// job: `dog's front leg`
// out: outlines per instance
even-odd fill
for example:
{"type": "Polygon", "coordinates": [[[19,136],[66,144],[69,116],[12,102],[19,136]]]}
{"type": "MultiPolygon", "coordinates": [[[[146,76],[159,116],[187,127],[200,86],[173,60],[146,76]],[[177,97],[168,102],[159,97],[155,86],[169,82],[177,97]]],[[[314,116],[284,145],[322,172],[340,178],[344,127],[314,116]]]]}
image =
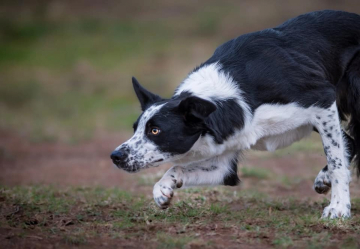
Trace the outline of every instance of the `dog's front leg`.
{"type": "Polygon", "coordinates": [[[237,169],[238,153],[228,153],[224,155],[215,157],[205,161],[183,166],[175,166],[169,169],[159,181],[155,185],[153,191],[154,200],[159,207],[163,208],[167,208],[169,205],[173,196],[174,190],[178,188],[185,187],[211,185],[228,185],[232,186],[237,185],[240,181],[237,174],[237,169]]]}
{"type": "Polygon", "coordinates": [[[337,107],[335,102],[330,108],[322,110],[321,112],[316,114],[314,118],[316,126],[321,136],[323,143],[328,165],[327,177],[329,178],[332,188],[330,205],[324,209],[322,216],[324,218],[350,217],[350,210],[351,206],[350,201],[349,185],[350,179],[350,172],[348,168],[348,159],[345,150],[346,147],[343,139],[337,107]]]}

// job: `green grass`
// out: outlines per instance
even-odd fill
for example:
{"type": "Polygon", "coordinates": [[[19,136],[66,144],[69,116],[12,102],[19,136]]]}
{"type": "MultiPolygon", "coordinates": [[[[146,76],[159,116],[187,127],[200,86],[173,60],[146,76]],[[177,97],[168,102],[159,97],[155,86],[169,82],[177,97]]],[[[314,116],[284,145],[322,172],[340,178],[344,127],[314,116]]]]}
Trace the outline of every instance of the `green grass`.
{"type": "Polygon", "coordinates": [[[299,152],[305,152],[305,153],[310,151],[312,152],[316,152],[320,154],[323,154],[323,147],[320,136],[318,134],[314,134],[309,138],[305,139],[295,143],[292,146],[278,150],[276,150],[273,154],[278,157],[286,156],[287,155],[291,156],[299,152]]]}
{"type": "MultiPolygon", "coordinates": [[[[26,19],[0,17],[0,77],[2,81],[0,85],[0,129],[8,130],[22,135],[34,142],[52,142],[59,141],[73,143],[89,139],[98,131],[131,131],[132,125],[140,113],[139,105],[131,87],[131,76],[136,75],[144,85],[153,89],[165,97],[170,97],[175,87],[198,62],[189,68],[187,58],[192,55],[191,46],[203,38],[213,38],[218,28],[218,21],[221,16],[226,14],[226,8],[219,8],[214,14],[214,6],[209,5],[200,16],[194,13],[176,18],[145,20],[141,18],[126,17],[118,19],[89,16],[61,19],[47,19],[47,4],[43,3],[36,7],[30,6],[29,11],[35,12],[26,19]],[[178,75],[169,72],[167,64],[174,61],[184,74],[178,75]]],[[[215,39],[211,39],[214,43],[214,48],[216,43],[215,39]]]]}
{"type": "Polygon", "coordinates": [[[269,172],[269,169],[258,168],[252,167],[242,167],[241,169],[242,177],[247,178],[251,178],[266,179],[269,177],[271,172],[269,172]]]}
{"type": "Polygon", "coordinates": [[[85,60],[96,67],[108,70],[120,64],[129,59],[134,59],[134,51],[138,52],[135,56],[141,55],[145,56],[149,53],[156,53],[159,49],[163,50],[171,41],[171,36],[169,36],[169,30],[161,22],[155,21],[147,22],[135,20],[124,20],[114,21],[98,19],[84,19],[69,21],[59,21],[35,20],[26,21],[10,20],[3,21],[4,27],[1,34],[6,38],[2,40],[0,53],[1,57],[0,63],[4,66],[11,65],[34,67],[42,67],[59,70],[70,69],[81,59],[85,60]]]}
{"type": "MultiPolygon", "coordinates": [[[[2,118],[0,128],[16,132],[20,130],[31,140],[35,142],[49,142],[59,140],[71,143],[89,138],[98,130],[131,130],[132,124],[140,113],[135,95],[131,89],[131,72],[136,73],[137,68],[129,71],[128,66],[135,64],[145,66],[149,57],[156,55],[160,50],[165,51],[171,41],[166,30],[159,23],[139,22],[128,21],[116,22],[97,20],[79,20],[81,21],[52,23],[34,21],[30,22],[9,21],[2,32],[5,39],[0,40],[0,76],[3,80],[0,86],[0,111],[2,118]],[[112,70],[117,70],[121,76],[113,75],[112,70]]],[[[154,77],[144,83],[155,82],[159,77],[154,77]]]]}
{"type": "MultiPolygon", "coordinates": [[[[160,210],[155,206],[151,197],[146,197],[117,189],[95,188],[78,188],[58,189],[54,187],[33,186],[29,187],[1,188],[0,194],[1,200],[1,210],[8,210],[0,219],[1,226],[15,228],[17,239],[26,239],[30,231],[38,231],[40,237],[57,238],[65,245],[87,245],[97,238],[101,240],[105,238],[110,241],[120,239],[136,242],[140,238],[145,238],[143,243],[160,248],[185,248],[191,244],[205,246],[210,241],[208,236],[219,234],[220,238],[232,237],[234,242],[240,240],[246,244],[259,246],[264,245],[270,245],[283,248],[296,247],[318,248],[323,246],[336,245],[346,248],[354,248],[359,244],[357,233],[360,228],[360,218],[356,215],[349,220],[323,220],[319,219],[322,210],[328,202],[307,202],[294,199],[277,199],[244,191],[238,194],[232,191],[220,188],[214,190],[202,189],[193,192],[183,191],[177,192],[181,201],[174,202],[170,209],[160,210]],[[347,238],[341,239],[344,233],[347,238]],[[203,198],[195,197],[202,194],[203,198]]],[[[354,210],[358,209],[359,200],[355,199],[351,205],[354,210]]]]}
{"type": "Polygon", "coordinates": [[[291,238],[287,237],[282,237],[278,238],[273,241],[273,245],[277,247],[285,248],[293,246],[293,242],[291,238]]]}
{"type": "Polygon", "coordinates": [[[70,235],[65,235],[63,238],[63,240],[65,244],[65,245],[72,246],[77,246],[86,244],[87,240],[86,241],[86,237],[77,235],[78,236],[70,235]]]}
{"type": "Polygon", "coordinates": [[[317,153],[320,155],[324,155],[323,147],[322,143],[321,138],[317,133],[313,132],[309,137],[296,142],[290,146],[285,148],[279,149],[274,152],[260,151],[251,151],[250,153],[255,156],[259,158],[263,158],[265,160],[269,158],[280,158],[288,157],[290,158],[299,153],[303,153],[305,154],[309,152],[313,153],[317,153]]]}
{"type": "Polygon", "coordinates": [[[174,248],[178,249],[186,248],[186,246],[190,241],[194,240],[194,238],[185,236],[177,236],[175,237],[167,235],[169,234],[163,233],[159,233],[155,236],[157,236],[157,240],[159,241],[159,245],[158,248],[161,249],[170,249],[174,248]]]}

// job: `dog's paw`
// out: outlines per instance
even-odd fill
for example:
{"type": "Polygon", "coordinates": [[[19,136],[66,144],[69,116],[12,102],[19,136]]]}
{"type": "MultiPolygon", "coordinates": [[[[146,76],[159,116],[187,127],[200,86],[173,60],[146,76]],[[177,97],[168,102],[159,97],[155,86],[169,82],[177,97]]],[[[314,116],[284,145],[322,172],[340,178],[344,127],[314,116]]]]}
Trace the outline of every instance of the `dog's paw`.
{"type": "Polygon", "coordinates": [[[331,188],[331,182],[329,182],[324,179],[325,180],[320,180],[316,179],[314,183],[314,187],[313,185],[315,191],[320,194],[327,194],[331,188]]]}
{"type": "Polygon", "coordinates": [[[331,188],[331,182],[328,175],[327,176],[327,172],[325,172],[322,170],[321,170],[315,180],[314,185],[313,187],[316,192],[320,194],[327,194],[331,188]]]}
{"type": "Polygon", "coordinates": [[[322,218],[328,218],[332,219],[339,218],[350,218],[351,216],[351,205],[349,204],[338,203],[334,204],[331,204],[325,208],[322,214],[322,218]]]}
{"type": "Polygon", "coordinates": [[[153,195],[155,202],[160,208],[165,209],[169,207],[174,192],[173,192],[176,187],[176,180],[174,179],[163,179],[165,180],[161,180],[155,184],[153,191],[153,195]]]}

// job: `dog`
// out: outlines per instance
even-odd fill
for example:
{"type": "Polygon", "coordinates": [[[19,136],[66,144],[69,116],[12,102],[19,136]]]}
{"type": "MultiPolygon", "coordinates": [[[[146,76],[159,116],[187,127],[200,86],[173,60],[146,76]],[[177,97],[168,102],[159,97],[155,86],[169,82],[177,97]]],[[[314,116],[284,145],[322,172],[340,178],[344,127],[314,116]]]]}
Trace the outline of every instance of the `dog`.
{"type": "Polygon", "coordinates": [[[322,218],[349,218],[351,207],[349,188],[350,176],[349,164],[353,160],[359,176],[360,165],[360,15],[339,11],[324,10],[305,14],[289,20],[277,27],[242,35],[219,46],[210,58],[192,71],[178,87],[171,99],[165,99],[148,91],[134,78],[132,80],[134,89],[141,105],[142,113],[134,124],[134,135],[114,150],[110,157],[116,166],[128,172],[132,172],[170,162],[174,164],[155,185],[153,189],[154,200],[159,207],[168,208],[176,188],[204,185],[238,185],[240,181],[237,174],[239,155],[248,149],[271,151],[288,146],[315,131],[320,133],[327,161],[327,165],[320,171],[314,182],[314,189],[319,193],[327,193],[331,188],[331,201],[322,214],[322,218]],[[346,129],[341,126],[342,120],[348,123],[346,129]]]}

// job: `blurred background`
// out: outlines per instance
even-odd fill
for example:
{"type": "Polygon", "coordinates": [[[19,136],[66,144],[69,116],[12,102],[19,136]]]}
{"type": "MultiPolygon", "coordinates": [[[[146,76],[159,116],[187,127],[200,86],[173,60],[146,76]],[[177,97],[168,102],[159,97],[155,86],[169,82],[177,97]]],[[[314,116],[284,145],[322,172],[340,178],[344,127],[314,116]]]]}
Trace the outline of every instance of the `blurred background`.
{"type": "MultiPolygon", "coordinates": [[[[109,184],[108,177],[113,177],[116,183],[120,174],[113,176],[108,156],[112,150],[132,134],[132,124],[141,112],[131,84],[131,76],[135,76],[148,89],[164,97],[170,97],[176,87],[194,67],[209,58],[217,46],[239,35],[275,26],[290,18],[306,12],[324,9],[337,9],[360,13],[360,3],[354,0],[284,1],[251,0],[235,1],[168,1],[164,0],[144,1],[134,0],[130,1],[118,0],[109,1],[91,0],[1,0],[0,5],[0,165],[2,169],[1,183],[8,184],[67,182],[75,174],[74,183],[81,183],[81,178],[87,174],[85,182],[109,184]],[[111,174],[102,173],[105,168],[111,174]]],[[[318,155],[322,153],[321,143],[317,137],[297,147],[314,149],[318,155]]]]}
{"type": "Polygon", "coordinates": [[[132,174],[114,168],[109,157],[112,150],[131,136],[133,123],[140,113],[140,107],[132,88],[131,77],[135,76],[148,90],[168,98],[191,70],[211,56],[217,46],[242,34],[276,26],[288,19],[307,12],[325,9],[336,9],[360,13],[360,0],[237,0],[176,1],[172,0],[132,1],[117,0],[0,0],[0,247],[7,248],[120,248],[240,248],[320,248],[359,248],[360,200],[360,182],[353,177],[350,187],[353,218],[347,222],[322,222],[319,218],[323,209],[329,202],[329,196],[319,195],[312,188],[315,177],[326,162],[320,137],[316,134],[289,147],[272,153],[254,151],[246,152],[239,165],[240,186],[177,190],[171,208],[165,211],[156,208],[152,196],[152,187],[170,165],[166,165],[132,174]]]}

